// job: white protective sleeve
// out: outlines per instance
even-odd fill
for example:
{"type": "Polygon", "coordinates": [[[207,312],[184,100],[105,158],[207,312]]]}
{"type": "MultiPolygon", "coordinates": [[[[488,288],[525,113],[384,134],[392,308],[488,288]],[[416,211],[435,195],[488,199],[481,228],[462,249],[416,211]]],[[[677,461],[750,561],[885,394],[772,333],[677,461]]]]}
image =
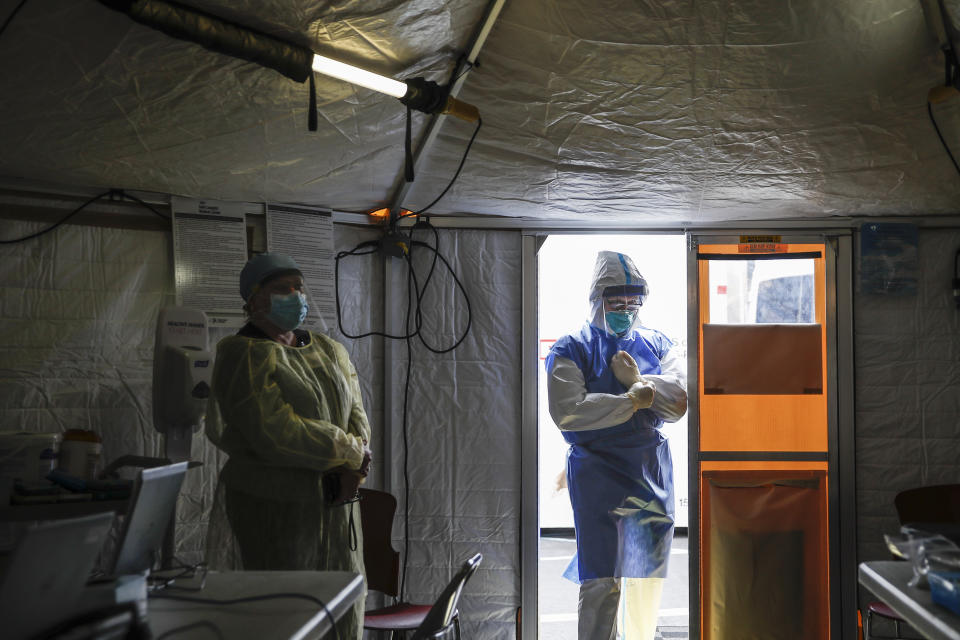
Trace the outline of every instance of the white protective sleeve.
{"type": "MultiPolygon", "coordinates": [[[[633,400],[626,394],[587,393],[583,374],[573,361],[557,356],[548,377],[549,411],[555,423],[562,431],[584,431],[605,428],[621,424],[630,418],[634,411],[633,400]]],[[[657,375],[643,375],[644,380],[653,384],[656,389],[651,409],[658,417],[667,422],[675,422],[685,413],[687,406],[685,364],[671,349],[661,362],[662,373],[657,375]]]]}
{"type": "Polygon", "coordinates": [[[627,421],[634,412],[633,400],[625,393],[620,395],[586,392],[584,375],[572,360],[560,357],[556,357],[548,378],[549,411],[556,425],[563,431],[583,431],[599,429],[617,425],[627,421]]]}
{"type": "Polygon", "coordinates": [[[687,409],[686,374],[686,363],[677,355],[676,350],[670,349],[661,361],[662,374],[652,375],[643,375],[644,380],[652,383],[655,387],[654,399],[650,408],[659,417],[666,422],[670,423],[675,422],[683,416],[687,409]]]}

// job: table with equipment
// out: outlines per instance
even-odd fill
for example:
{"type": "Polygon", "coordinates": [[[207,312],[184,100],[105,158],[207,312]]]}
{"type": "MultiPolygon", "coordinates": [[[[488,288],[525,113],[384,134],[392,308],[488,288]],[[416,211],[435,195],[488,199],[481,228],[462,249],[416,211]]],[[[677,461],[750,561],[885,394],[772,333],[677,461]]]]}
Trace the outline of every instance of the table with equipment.
{"type": "Polygon", "coordinates": [[[169,635],[177,639],[221,637],[235,639],[295,639],[327,637],[332,625],[329,615],[312,597],[324,603],[335,619],[341,618],[364,592],[364,580],[361,574],[332,571],[274,571],[270,572],[242,572],[208,573],[202,590],[191,591],[196,586],[193,581],[183,582],[183,588],[176,588],[177,584],[151,595],[148,601],[147,619],[154,638],[169,635]],[[239,599],[251,599],[233,604],[201,602],[205,600],[227,601],[239,599]],[[216,627],[220,634],[212,633],[211,627],[216,627]]]}
{"type": "Polygon", "coordinates": [[[859,583],[889,606],[928,640],[960,640],[960,617],[948,609],[933,602],[929,591],[907,586],[913,575],[912,563],[900,561],[874,561],[861,563],[858,572],[859,583]]]}

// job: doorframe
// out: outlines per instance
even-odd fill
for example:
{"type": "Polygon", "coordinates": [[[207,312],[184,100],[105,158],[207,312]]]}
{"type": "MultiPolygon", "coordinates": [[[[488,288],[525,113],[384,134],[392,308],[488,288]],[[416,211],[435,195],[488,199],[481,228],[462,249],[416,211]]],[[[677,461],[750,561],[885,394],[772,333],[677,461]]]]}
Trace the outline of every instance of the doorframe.
{"type": "Polygon", "coordinates": [[[555,226],[543,229],[525,228],[521,230],[521,310],[522,332],[521,355],[521,474],[520,565],[521,569],[520,604],[522,614],[518,637],[539,640],[539,500],[539,426],[538,421],[539,399],[538,388],[539,360],[538,281],[539,250],[550,235],[658,235],[687,236],[687,230],[675,227],[655,228],[585,228],[576,225],[567,228],[555,226]]]}
{"type": "Polygon", "coordinates": [[[827,339],[828,485],[828,521],[838,525],[829,529],[830,613],[830,635],[833,640],[857,638],[856,524],[853,333],[853,277],[852,232],[847,229],[825,229],[821,232],[809,229],[746,228],[732,231],[687,231],[688,306],[688,472],[689,502],[689,640],[701,640],[699,477],[699,296],[699,272],[697,251],[700,244],[738,244],[740,235],[780,235],[785,243],[823,242],[825,265],[825,329],[827,339]]]}
{"type": "Polygon", "coordinates": [[[543,241],[538,235],[523,233],[521,246],[522,284],[522,332],[521,355],[522,412],[521,419],[521,512],[520,521],[521,583],[521,620],[519,637],[536,640],[538,636],[538,591],[539,539],[539,509],[538,400],[537,388],[538,384],[538,250],[543,241]]]}

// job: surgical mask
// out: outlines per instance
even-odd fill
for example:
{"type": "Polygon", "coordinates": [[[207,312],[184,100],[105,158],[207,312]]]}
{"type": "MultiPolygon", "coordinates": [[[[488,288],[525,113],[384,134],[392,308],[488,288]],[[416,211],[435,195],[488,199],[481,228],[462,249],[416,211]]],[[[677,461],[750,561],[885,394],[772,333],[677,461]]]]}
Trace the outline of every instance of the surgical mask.
{"type": "Polygon", "coordinates": [[[608,327],[615,333],[619,335],[627,331],[632,325],[636,316],[634,312],[620,311],[607,311],[605,314],[605,319],[608,327]]]}
{"type": "Polygon", "coordinates": [[[265,315],[274,325],[285,331],[291,331],[299,327],[306,317],[308,309],[306,298],[302,293],[295,292],[285,295],[273,294],[269,297],[271,302],[270,311],[265,315]]]}

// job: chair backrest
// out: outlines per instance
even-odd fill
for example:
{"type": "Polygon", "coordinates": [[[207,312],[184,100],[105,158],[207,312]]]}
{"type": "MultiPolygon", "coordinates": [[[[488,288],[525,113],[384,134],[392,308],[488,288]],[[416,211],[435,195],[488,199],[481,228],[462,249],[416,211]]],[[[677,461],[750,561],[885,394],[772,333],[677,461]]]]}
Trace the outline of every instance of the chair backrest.
{"type": "Polygon", "coordinates": [[[478,553],[465,562],[437,599],[411,640],[426,640],[436,638],[450,626],[457,609],[458,601],[464,586],[476,570],[482,560],[482,554],[478,553]]]}
{"type": "Polygon", "coordinates": [[[902,491],[895,496],[894,503],[901,525],[910,524],[935,523],[949,523],[960,524],[960,484],[949,484],[921,487],[902,491]]]}
{"type": "Polygon", "coordinates": [[[392,527],[397,505],[397,499],[389,493],[370,489],[360,488],[359,493],[360,497],[361,527],[364,539],[363,554],[367,584],[368,588],[395,598],[398,594],[400,578],[399,569],[399,553],[392,548],[392,527]]]}

